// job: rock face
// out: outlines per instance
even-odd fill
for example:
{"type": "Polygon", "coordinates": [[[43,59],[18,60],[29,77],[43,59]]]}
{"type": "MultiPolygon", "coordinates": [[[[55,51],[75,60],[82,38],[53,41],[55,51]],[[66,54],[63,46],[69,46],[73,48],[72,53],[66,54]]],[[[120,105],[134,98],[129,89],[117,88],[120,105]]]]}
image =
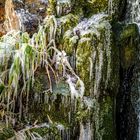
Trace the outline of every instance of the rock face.
{"type": "Polygon", "coordinates": [[[0,36],[1,36],[5,33],[4,26],[5,14],[5,10],[4,5],[5,7],[5,1],[3,0],[4,1],[0,1],[0,36]]]}
{"type": "MultiPolygon", "coordinates": [[[[113,0],[59,0],[7,0],[2,2],[3,9],[0,7],[5,14],[5,18],[0,21],[3,25],[5,19],[5,23],[4,25],[6,32],[13,30],[19,30],[28,32],[30,34],[23,33],[21,38],[24,45],[28,44],[28,49],[23,48],[26,54],[32,54],[33,49],[30,47],[33,46],[39,50],[45,50],[45,54],[47,52],[46,47],[55,44],[57,49],[63,53],[59,52],[56,58],[52,59],[51,52],[48,62],[53,62],[53,66],[49,68],[43,67],[44,62],[40,64],[42,67],[36,70],[32,79],[34,84],[30,91],[29,95],[26,94],[22,96],[23,100],[15,100],[14,113],[21,113],[14,122],[15,130],[19,130],[24,126],[19,126],[20,117],[26,125],[32,124],[31,132],[37,132],[45,139],[80,140],[121,140],[126,139],[135,140],[138,126],[137,114],[133,102],[138,99],[135,92],[137,85],[136,77],[139,70],[138,61],[138,52],[139,36],[138,29],[136,24],[129,24],[131,25],[116,23],[123,17],[122,12],[125,8],[125,1],[113,0]],[[63,66],[59,67],[59,62],[53,61],[58,57],[61,61],[65,62],[63,66]],[[67,65],[65,61],[61,58],[67,58],[71,66],[67,65]],[[77,78],[83,80],[84,85],[82,85],[80,80],[78,82],[77,78]],[[27,103],[24,98],[29,98],[27,103]],[[56,67],[56,73],[52,70],[56,67]],[[57,82],[57,76],[61,76],[57,82]],[[40,123],[41,125],[36,126],[36,123],[40,123]],[[73,77],[77,74],[80,77],[73,77]],[[83,88],[79,88],[81,84],[83,88]],[[49,136],[45,134],[49,132],[49,136]],[[83,92],[84,90],[84,94],[80,95],[83,92]]],[[[26,72],[21,74],[22,76],[26,73],[28,76],[17,81],[19,93],[18,95],[22,95],[20,93],[23,82],[27,83],[29,75],[34,72],[29,70],[33,68],[28,64],[25,68],[21,66],[20,70],[27,69],[26,72]]],[[[15,40],[8,52],[11,52],[14,47],[17,49],[22,44],[15,40]]],[[[18,133],[19,137],[26,135],[26,130],[18,133]]],[[[28,56],[27,65],[31,60],[31,64],[36,58],[32,59],[28,56]]],[[[24,56],[21,52],[15,56],[21,56],[20,60],[24,56]]],[[[18,61],[13,62],[13,68],[17,63],[20,68],[18,61]]],[[[46,59],[40,54],[39,59],[46,59]]],[[[0,94],[4,90],[1,87],[0,94]]],[[[3,64],[0,70],[3,70],[3,64]]],[[[21,36],[17,36],[18,40],[21,36]]],[[[3,54],[1,49],[0,53],[3,54]]],[[[2,48],[2,42],[0,46],[2,48]]],[[[10,65],[8,60],[8,66],[10,65]]]]}
{"type": "Polygon", "coordinates": [[[5,6],[5,7],[9,7],[10,8],[5,8],[5,20],[6,18],[5,23],[5,28],[7,32],[13,30],[13,29],[18,30],[20,29],[20,23],[19,19],[16,14],[16,12],[14,8],[15,8],[13,4],[13,1],[11,0],[10,1],[6,1],[5,6]]]}
{"type": "Polygon", "coordinates": [[[5,23],[5,28],[7,32],[13,30],[13,29],[18,30],[26,31],[31,33],[32,34],[37,31],[39,23],[43,21],[42,20],[45,16],[46,9],[47,3],[44,1],[38,1],[33,0],[29,1],[15,0],[7,0],[5,3],[5,23]],[[8,8],[6,8],[6,7],[10,7],[8,8]]]}

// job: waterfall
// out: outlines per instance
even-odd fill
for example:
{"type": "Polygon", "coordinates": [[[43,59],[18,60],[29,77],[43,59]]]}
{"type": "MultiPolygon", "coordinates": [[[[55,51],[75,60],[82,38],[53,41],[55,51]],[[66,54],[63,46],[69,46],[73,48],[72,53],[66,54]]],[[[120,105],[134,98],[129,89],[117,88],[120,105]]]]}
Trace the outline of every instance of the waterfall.
{"type": "MultiPolygon", "coordinates": [[[[133,74],[134,78],[133,77],[134,81],[132,88],[132,92],[131,99],[135,109],[137,115],[138,121],[138,127],[137,136],[137,140],[140,140],[140,63],[139,65],[140,57],[140,50],[138,50],[137,57],[137,61],[136,65],[137,65],[134,70],[134,76],[133,74]]],[[[139,27],[140,23],[138,23],[139,29],[140,32],[140,25],[139,27]]],[[[140,47],[140,44],[137,46],[140,47]]]]}
{"type": "MultiPolygon", "coordinates": [[[[138,129],[137,140],[140,140],[140,67],[139,63],[138,63],[135,65],[137,65],[134,71],[133,80],[134,78],[134,83],[132,87],[132,92],[131,99],[137,115],[138,115],[138,122],[139,120],[138,129]]],[[[126,23],[136,23],[138,26],[140,32],[140,0],[127,0],[127,8],[126,19],[126,23]]],[[[137,55],[138,59],[137,57],[138,62],[139,62],[140,58],[139,53],[139,51],[137,55]]]]}
{"type": "Polygon", "coordinates": [[[133,23],[137,23],[140,29],[140,0],[130,0],[132,1],[128,0],[127,4],[128,2],[126,17],[127,20],[125,21],[133,23]]]}

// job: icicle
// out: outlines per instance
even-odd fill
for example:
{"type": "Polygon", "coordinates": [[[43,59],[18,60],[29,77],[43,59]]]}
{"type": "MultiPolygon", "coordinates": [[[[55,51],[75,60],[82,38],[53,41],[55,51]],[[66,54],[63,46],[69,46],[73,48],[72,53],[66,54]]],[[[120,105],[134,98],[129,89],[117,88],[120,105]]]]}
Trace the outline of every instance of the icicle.
{"type": "Polygon", "coordinates": [[[79,97],[82,98],[84,94],[85,89],[84,84],[80,79],[81,78],[77,77],[78,79],[77,83],[78,83],[80,87],[79,88],[77,91],[76,87],[76,83],[73,82],[74,79],[69,75],[67,75],[67,81],[66,81],[69,85],[71,94],[71,98],[74,99],[74,97],[77,98],[79,97]]]}
{"type": "Polygon", "coordinates": [[[68,112],[68,118],[70,124],[71,121],[71,112],[68,112]]]}
{"type": "Polygon", "coordinates": [[[113,13],[113,0],[108,0],[108,14],[112,15],[113,13]]]}
{"type": "Polygon", "coordinates": [[[102,79],[101,80],[102,76],[102,73],[104,61],[104,59],[103,55],[104,51],[100,48],[99,52],[100,50],[99,56],[99,60],[100,61],[96,62],[95,71],[95,81],[96,81],[94,85],[94,91],[95,95],[99,95],[99,93],[100,83],[102,79]]]}

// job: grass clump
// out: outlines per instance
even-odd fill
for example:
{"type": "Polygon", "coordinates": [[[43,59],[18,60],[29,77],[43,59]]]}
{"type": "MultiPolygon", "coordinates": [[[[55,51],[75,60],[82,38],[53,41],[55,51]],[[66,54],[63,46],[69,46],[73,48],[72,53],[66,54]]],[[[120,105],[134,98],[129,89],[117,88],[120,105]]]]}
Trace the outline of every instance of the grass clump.
{"type": "Polygon", "coordinates": [[[39,26],[39,31],[31,37],[28,33],[19,31],[12,31],[3,36],[0,40],[0,98],[0,102],[5,106],[4,113],[2,119],[6,120],[7,124],[12,120],[14,120],[17,116],[21,119],[24,113],[25,116],[28,112],[29,100],[30,89],[33,88],[35,80],[35,73],[38,68],[42,68],[46,70],[46,74],[48,78],[48,88],[47,92],[52,92],[53,87],[52,87],[54,83],[57,84],[60,78],[60,77],[64,77],[70,88],[72,98],[78,98],[83,96],[84,92],[84,84],[76,74],[73,69],[68,62],[66,53],[62,49],[62,51],[59,50],[55,42],[57,27],[57,19],[53,16],[47,16],[43,24],[39,26]],[[55,79],[53,84],[51,78],[52,74],[55,79]]]}

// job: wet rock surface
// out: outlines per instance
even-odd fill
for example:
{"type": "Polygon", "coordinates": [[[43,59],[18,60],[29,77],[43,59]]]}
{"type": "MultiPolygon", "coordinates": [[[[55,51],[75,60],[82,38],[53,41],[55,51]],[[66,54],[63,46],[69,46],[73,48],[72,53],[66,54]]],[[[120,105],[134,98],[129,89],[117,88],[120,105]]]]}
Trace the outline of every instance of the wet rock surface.
{"type": "Polygon", "coordinates": [[[139,105],[139,96],[137,86],[138,88],[138,81],[139,63],[138,65],[139,57],[139,35],[138,26],[135,24],[123,25],[122,23],[121,28],[120,40],[118,44],[120,47],[120,56],[121,60],[120,71],[120,87],[119,92],[117,96],[117,110],[116,114],[117,132],[117,136],[119,140],[127,139],[130,140],[135,140],[137,139],[138,129],[138,113],[139,111],[137,110],[139,105]]]}

